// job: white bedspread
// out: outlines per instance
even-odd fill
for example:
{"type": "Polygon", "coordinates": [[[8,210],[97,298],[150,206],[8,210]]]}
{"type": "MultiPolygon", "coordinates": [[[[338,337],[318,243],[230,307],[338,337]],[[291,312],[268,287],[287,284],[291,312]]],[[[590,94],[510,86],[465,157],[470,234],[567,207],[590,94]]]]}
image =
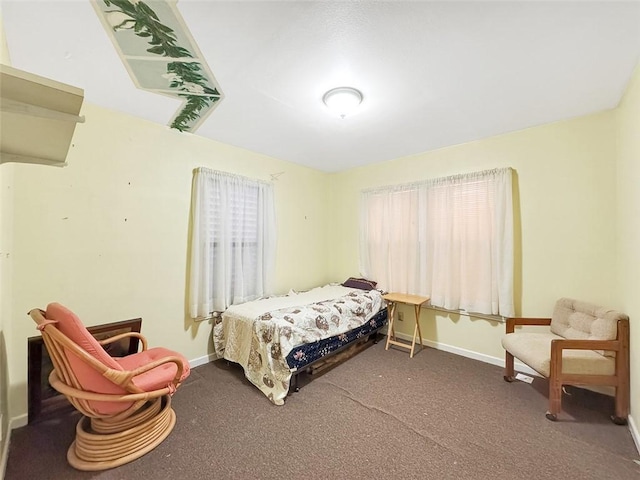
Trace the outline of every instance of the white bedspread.
{"type": "Polygon", "coordinates": [[[301,293],[291,292],[287,295],[270,297],[230,307],[222,316],[222,321],[214,326],[214,347],[219,356],[242,365],[246,377],[264,393],[275,404],[282,405],[289,389],[291,371],[286,363],[286,356],[297,346],[341,334],[362,325],[385,305],[379,291],[365,291],[331,284],[301,293]]]}

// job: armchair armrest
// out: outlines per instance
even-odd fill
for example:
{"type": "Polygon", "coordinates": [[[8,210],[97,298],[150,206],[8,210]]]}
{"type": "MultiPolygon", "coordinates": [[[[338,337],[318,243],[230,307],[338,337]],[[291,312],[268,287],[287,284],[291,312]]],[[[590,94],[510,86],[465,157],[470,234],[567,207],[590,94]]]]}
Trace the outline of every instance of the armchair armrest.
{"type": "Polygon", "coordinates": [[[141,333],[135,332],[126,332],[121,334],[120,334],[98,341],[99,344],[103,346],[114,342],[124,338],[131,337],[135,337],[139,339],[142,345],[142,351],[147,350],[147,341],[145,337],[141,333]]]}
{"type": "Polygon", "coordinates": [[[125,374],[124,378],[121,384],[124,386],[125,384],[130,382],[132,378],[142,374],[167,363],[175,363],[177,367],[176,373],[172,382],[172,384],[176,389],[182,376],[184,368],[182,361],[178,356],[167,356],[154,361],[136,369],[124,372],[125,374]]]}
{"type": "Polygon", "coordinates": [[[551,341],[550,364],[550,376],[552,383],[557,383],[561,385],[565,383],[580,385],[598,384],[601,385],[618,386],[619,382],[618,375],[580,374],[571,374],[563,373],[563,350],[601,350],[621,352],[622,348],[620,340],[597,340],[575,339],[555,339],[551,341]]]}
{"type": "Polygon", "coordinates": [[[595,350],[618,351],[620,350],[620,342],[617,340],[599,340],[577,339],[555,339],[551,341],[551,354],[553,358],[555,349],[560,355],[562,350],[566,349],[585,350],[595,350]]]}
{"type": "Polygon", "coordinates": [[[551,318],[535,318],[513,317],[508,317],[506,324],[506,333],[514,333],[516,325],[527,325],[542,326],[551,324],[551,318]]]}

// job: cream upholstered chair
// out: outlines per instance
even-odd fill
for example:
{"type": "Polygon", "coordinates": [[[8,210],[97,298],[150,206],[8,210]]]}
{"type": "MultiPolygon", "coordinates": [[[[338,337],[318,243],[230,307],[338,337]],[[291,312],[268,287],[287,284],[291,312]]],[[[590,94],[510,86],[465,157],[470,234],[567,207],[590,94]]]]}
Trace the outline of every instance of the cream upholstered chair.
{"type": "Polygon", "coordinates": [[[508,318],[506,326],[506,334],[501,340],[506,352],[504,379],[509,382],[514,381],[514,357],[518,359],[549,380],[549,409],[546,415],[549,420],[556,420],[561,408],[562,385],[587,386],[606,386],[615,388],[615,413],[611,419],[618,424],[626,424],[629,411],[629,318],[625,314],[595,305],[567,298],[562,298],[557,301],[551,318],[508,318]],[[523,325],[549,325],[549,332],[515,332],[515,326],[523,325]]]}
{"type": "Polygon", "coordinates": [[[37,324],[54,367],[49,377],[50,385],[62,394],[84,415],[77,424],[75,440],[68,449],[67,460],[76,469],[90,471],[103,470],[125,464],[151,451],[169,435],[175,425],[176,417],[171,405],[171,396],[190,372],[188,361],[180,354],[164,348],[147,349],[146,339],[137,332],[125,333],[98,342],[88,331],[76,315],[59,303],[50,303],[45,311],[35,309],[28,312],[37,324]],[[137,336],[141,341],[143,351],[120,358],[111,357],[101,346],[129,336],[137,336]]]}

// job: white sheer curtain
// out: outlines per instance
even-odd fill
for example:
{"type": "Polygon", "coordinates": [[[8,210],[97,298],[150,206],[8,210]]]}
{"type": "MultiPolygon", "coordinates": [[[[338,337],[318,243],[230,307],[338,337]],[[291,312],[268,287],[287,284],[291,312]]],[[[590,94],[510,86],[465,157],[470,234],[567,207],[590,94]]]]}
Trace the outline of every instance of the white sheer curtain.
{"type": "Polygon", "coordinates": [[[360,269],[364,276],[378,281],[379,287],[389,291],[429,295],[433,305],[448,309],[506,316],[513,316],[513,226],[512,169],[504,168],[425,181],[417,183],[372,189],[362,192],[360,228],[360,269]]]}
{"type": "Polygon", "coordinates": [[[252,300],[270,292],[272,274],[275,261],[276,235],[273,188],[270,184],[223,172],[198,167],[194,172],[192,191],[192,225],[189,292],[190,314],[191,318],[205,318],[218,311],[224,311],[229,305],[252,300]]]}

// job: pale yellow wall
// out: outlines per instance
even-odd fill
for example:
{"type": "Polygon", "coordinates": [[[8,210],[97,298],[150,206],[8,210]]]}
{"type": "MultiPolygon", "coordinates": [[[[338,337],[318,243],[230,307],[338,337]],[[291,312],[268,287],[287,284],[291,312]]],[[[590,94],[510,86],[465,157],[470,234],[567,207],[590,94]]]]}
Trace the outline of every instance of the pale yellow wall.
{"type": "Polygon", "coordinates": [[[618,243],[618,260],[619,272],[617,282],[618,303],[630,317],[631,353],[631,415],[635,422],[636,431],[640,427],[637,423],[640,418],[640,338],[640,184],[640,64],[639,64],[617,111],[617,149],[618,171],[617,181],[618,243]]]}
{"type": "MultiPolygon", "coordinates": [[[[2,420],[0,424],[0,435],[4,441],[7,435],[10,417],[8,407],[8,393],[9,357],[12,347],[9,341],[12,329],[12,308],[11,299],[12,287],[11,278],[13,257],[12,250],[13,228],[12,224],[13,214],[13,172],[14,168],[12,164],[0,164],[0,416],[2,420]]],[[[2,463],[1,455],[3,445],[0,441],[0,479],[2,475],[2,463]]]]}
{"type": "MultiPolygon", "coordinates": [[[[10,164],[1,165],[0,251],[11,255],[0,260],[0,334],[7,339],[11,418],[26,414],[26,338],[37,333],[25,311],[55,300],[67,304],[90,325],[139,316],[151,345],[166,345],[181,351],[190,359],[200,359],[211,352],[211,325],[207,322],[195,324],[185,318],[189,205],[192,168],[206,166],[269,181],[271,173],[285,172],[275,180],[278,228],[276,291],[283,292],[292,287],[305,288],[328,281],[337,281],[358,273],[357,216],[360,189],[504,166],[515,168],[517,212],[516,304],[520,314],[548,315],[558,296],[573,296],[624,309],[634,318],[640,316],[637,290],[639,270],[639,172],[640,79],[637,71],[619,110],[553,124],[331,175],[245,151],[87,104],[82,108],[88,122],[78,125],[66,168],[10,164]]],[[[424,338],[490,359],[503,358],[499,341],[504,325],[462,316],[446,316],[423,312],[422,329],[424,338]]],[[[632,414],[640,411],[640,380],[632,369],[632,414]]],[[[409,310],[400,330],[408,334],[411,328],[409,310]]],[[[2,41],[0,61],[9,63],[7,47],[2,41]]],[[[632,328],[632,343],[640,344],[640,334],[632,328]]],[[[638,363],[639,355],[632,349],[632,363],[638,363]]]]}
{"type": "MultiPolygon", "coordinates": [[[[10,298],[11,294],[10,284],[11,260],[10,256],[12,236],[12,188],[13,166],[8,164],[0,164],[0,171],[0,418],[0,438],[0,478],[3,474],[2,455],[5,440],[7,436],[9,416],[7,395],[8,387],[8,368],[6,339],[9,335],[11,312],[10,298]]],[[[10,59],[3,26],[2,13],[0,8],[0,63],[10,65],[10,59]]]]}
{"type": "Polygon", "coordinates": [[[317,171],[219,143],[85,103],[82,113],[87,121],[77,127],[65,168],[16,164],[14,174],[14,230],[12,311],[16,313],[11,334],[10,410],[13,418],[26,413],[26,338],[37,334],[33,322],[25,314],[29,310],[57,300],[75,311],[86,324],[91,325],[137,317],[143,317],[143,331],[151,345],[167,346],[184,354],[191,361],[212,353],[210,322],[192,323],[186,316],[187,252],[192,174],[194,168],[204,166],[269,181],[272,173],[282,173],[274,183],[278,234],[275,292],[284,292],[293,287],[305,288],[326,282],[326,175],[317,171]]]}
{"type": "Polygon", "coordinates": [[[0,62],[7,65],[11,65],[8,47],[4,31],[2,11],[0,6],[0,62]]]}
{"type": "MultiPolygon", "coordinates": [[[[336,279],[358,273],[358,211],[359,191],[368,187],[407,182],[499,167],[514,167],[516,174],[516,215],[518,224],[516,270],[516,310],[527,316],[550,315],[556,298],[564,295],[616,307],[615,270],[615,207],[615,128],[613,111],[598,114],[521,131],[332,175],[330,184],[333,213],[332,224],[341,233],[342,241],[330,250],[332,270],[336,279]]],[[[422,335],[431,341],[496,359],[504,357],[499,338],[504,332],[504,324],[460,316],[449,317],[423,311],[422,335]]],[[[400,331],[410,334],[412,313],[407,310],[400,331]]]]}

